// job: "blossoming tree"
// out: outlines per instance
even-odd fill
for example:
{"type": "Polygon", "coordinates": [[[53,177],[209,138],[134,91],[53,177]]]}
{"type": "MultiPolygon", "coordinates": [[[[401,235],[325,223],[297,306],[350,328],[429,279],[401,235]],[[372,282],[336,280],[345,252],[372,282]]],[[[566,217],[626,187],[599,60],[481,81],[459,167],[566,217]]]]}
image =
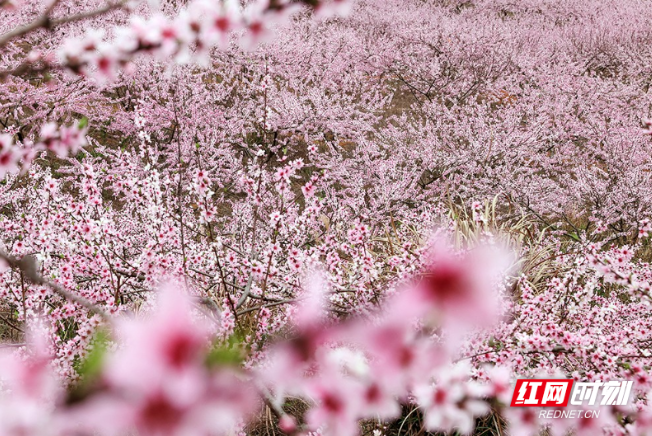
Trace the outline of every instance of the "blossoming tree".
{"type": "Polygon", "coordinates": [[[637,0],[579,1],[291,0],[0,1],[0,339],[0,435],[118,435],[321,434],[325,435],[454,433],[539,434],[649,434],[652,428],[647,397],[650,386],[650,208],[652,204],[649,127],[652,12],[637,0]],[[633,380],[629,406],[598,405],[599,419],[547,419],[537,409],[508,407],[518,377],[570,378],[590,381],[633,380]]]}

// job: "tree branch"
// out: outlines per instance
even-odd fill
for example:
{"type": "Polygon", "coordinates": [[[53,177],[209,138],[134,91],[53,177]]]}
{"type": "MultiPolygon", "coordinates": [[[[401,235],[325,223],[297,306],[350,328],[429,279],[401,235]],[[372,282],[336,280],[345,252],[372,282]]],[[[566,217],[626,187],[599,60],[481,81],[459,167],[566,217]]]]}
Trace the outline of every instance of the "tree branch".
{"type": "Polygon", "coordinates": [[[27,34],[41,28],[50,29],[61,25],[96,17],[116,9],[122,8],[126,4],[126,0],[110,3],[98,9],[58,19],[51,19],[51,13],[60,0],[54,0],[52,3],[40,16],[30,23],[16,28],[0,36],[0,48],[5,46],[13,39],[27,34]]]}
{"type": "Polygon", "coordinates": [[[100,316],[106,320],[111,319],[110,314],[89,300],[83,297],[70,292],[58,284],[44,277],[38,273],[38,267],[37,262],[34,256],[30,255],[25,256],[19,259],[12,256],[0,250],[0,259],[8,263],[10,267],[19,269],[30,282],[37,285],[42,285],[47,287],[67,300],[77,303],[91,312],[100,316]]]}

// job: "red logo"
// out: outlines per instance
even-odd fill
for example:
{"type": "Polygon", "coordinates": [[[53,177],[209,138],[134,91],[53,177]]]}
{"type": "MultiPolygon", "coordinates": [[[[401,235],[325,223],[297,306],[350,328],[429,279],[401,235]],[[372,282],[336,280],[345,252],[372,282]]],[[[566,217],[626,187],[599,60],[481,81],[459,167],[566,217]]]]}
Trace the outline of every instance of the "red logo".
{"type": "Polygon", "coordinates": [[[519,379],[516,384],[511,403],[511,407],[566,407],[568,403],[572,388],[573,379],[519,379]]]}

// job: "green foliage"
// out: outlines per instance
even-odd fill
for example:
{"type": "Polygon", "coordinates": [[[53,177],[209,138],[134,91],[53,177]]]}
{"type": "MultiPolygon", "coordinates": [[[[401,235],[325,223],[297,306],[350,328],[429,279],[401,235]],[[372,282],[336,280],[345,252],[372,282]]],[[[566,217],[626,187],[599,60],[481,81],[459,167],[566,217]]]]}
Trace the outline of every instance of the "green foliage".
{"type": "Polygon", "coordinates": [[[88,125],[88,118],[84,116],[84,117],[81,118],[78,123],[78,127],[81,129],[86,128],[88,125]]]}
{"type": "Polygon", "coordinates": [[[243,363],[245,357],[242,347],[244,343],[243,339],[237,334],[233,334],[226,342],[216,343],[207,355],[205,363],[210,368],[214,368],[226,366],[237,367],[243,363]]]}
{"type": "Polygon", "coordinates": [[[110,341],[109,333],[104,330],[98,330],[95,334],[90,346],[88,354],[85,359],[81,360],[77,369],[78,373],[82,378],[82,380],[89,381],[96,379],[99,375],[103,367],[104,361],[110,341]]]}

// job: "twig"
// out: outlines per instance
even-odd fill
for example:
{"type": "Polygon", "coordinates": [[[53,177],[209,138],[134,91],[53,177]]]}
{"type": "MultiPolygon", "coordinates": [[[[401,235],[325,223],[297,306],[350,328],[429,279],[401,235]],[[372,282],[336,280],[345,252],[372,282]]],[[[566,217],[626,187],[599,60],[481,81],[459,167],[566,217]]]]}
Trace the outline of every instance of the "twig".
{"type": "Polygon", "coordinates": [[[253,273],[251,273],[249,277],[244,291],[242,295],[238,301],[235,308],[238,309],[245,303],[250,294],[251,289],[253,281],[253,273]]]}
{"type": "MultiPolygon", "coordinates": [[[[289,416],[281,407],[276,400],[264,386],[258,385],[257,387],[265,403],[276,417],[280,420],[285,417],[289,416]]],[[[289,432],[284,432],[285,434],[294,435],[299,434],[299,430],[298,427],[289,432]]]]}
{"type": "Polygon", "coordinates": [[[0,349],[5,348],[14,348],[22,347],[28,345],[25,343],[2,343],[4,344],[0,344],[0,349]]]}
{"type": "Polygon", "coordinates": [[[30,23],[16,28],[0,36],[0,48],[3,47],[13,39],[30,33],[40,28],[50,29],[54,27],[98,16],[116,9],[122,8],[126,4],[126,0],[124,0],[114,3],[110,3],[98,9],[58,19],[51,19],[51,14],[53,10],[59,2],[59,0],[55,0],[40,16],[30,23]]]}
{"type": "Polygon", "coordinates": [[[289,299],[287,300],[278,301],[271,303],[265,304],[263,305],[245,309],[241,311],[237,312],[238,316],[244,315],[244,314],[262,309],[262,308],[271,307],[284,304],[288,304],[296,302],[300,300],[301,299],[289,299]]]}

